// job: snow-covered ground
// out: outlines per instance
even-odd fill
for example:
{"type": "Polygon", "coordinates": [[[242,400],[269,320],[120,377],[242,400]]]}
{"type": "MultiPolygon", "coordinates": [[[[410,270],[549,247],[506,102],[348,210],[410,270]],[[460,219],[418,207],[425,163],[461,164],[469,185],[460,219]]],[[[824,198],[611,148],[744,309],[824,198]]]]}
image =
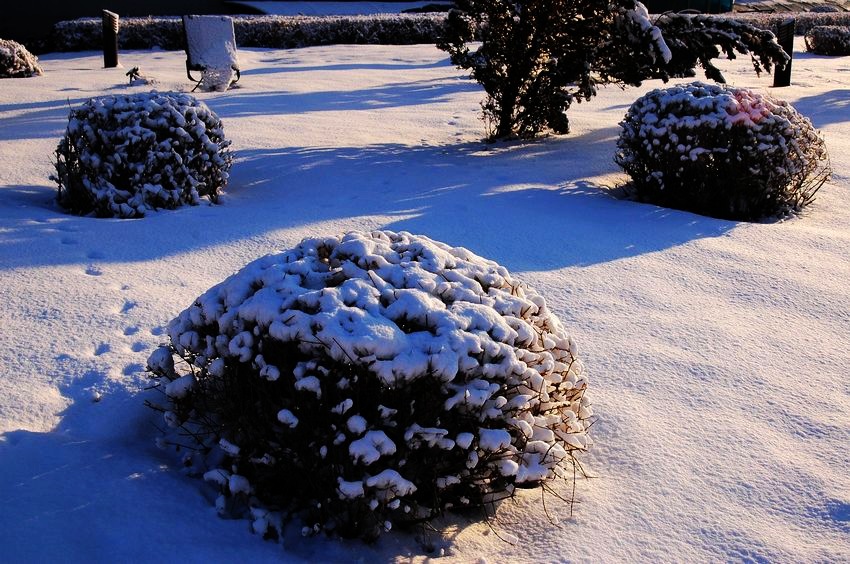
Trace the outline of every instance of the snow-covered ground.
{"type": "MultiPolygon", "coordinates": [[[[0,558],[5,562],[404,561],[428,556],[414,535],[388,534],[375,545],[302,537],[295,528],[282,547],[250,535],[248,522],[218,519],[208,485],[182,476],[176,459],[154,447],[156,415],[145,408],[145,359],[164,338],[164,325],[205,290],[257,257],[291,247],[306,236],[338,234],[351,229],[383,228],[421,233],[496,260],[543,294],[576,341],[588,369],[597,421],[591,430],[596,443],[583,461],[593,479],[578,480],[574,510],[548,494],[544,513],[539,489],[502,505],[489,526],[473,515],[449,518],[443,538],[423,532],[452,561],[850,561],[850,67],[850,58],[811,57],[798,42],[791,87],[773,91],[810,116],[826,137],[836,174],[802,218],[774,224],[738,224],[616,199],[606,188],[624,180],[612,161],[619,122],[631,102],[658,82],[623,91],[612,87],[570,111],[573,133],[529,143],[483,145],[479,106],[483,93],[432,46],[336,46],[289,50],[239,50],[244,74],[237,90],[199,95],[220,115],[238,153],[224,204],[155,213],[139,221],[67,217],[53,203],[51,156],[67,122],[68,109],[95,95],[143,90],[126,85],[124,69],[103,69],[99,52],[42,56],[43,77],[1,81],[0,92],[0,433],[0,558]]],[[[122,63],[160,81],[157,88],[188,90],[182,52],[122,52],[122,63]]],[[[744,60],[723,65],[732,84],[768,88],[773,78],[755,76],[744,60]]]]}

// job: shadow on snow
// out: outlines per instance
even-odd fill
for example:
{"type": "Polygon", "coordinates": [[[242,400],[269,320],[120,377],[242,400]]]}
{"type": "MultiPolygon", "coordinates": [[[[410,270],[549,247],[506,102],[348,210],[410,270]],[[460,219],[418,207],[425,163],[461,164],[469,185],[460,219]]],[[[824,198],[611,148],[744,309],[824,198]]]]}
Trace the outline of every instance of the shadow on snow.
{"type": "Polygon", "coordinates": [[[300,59],[296,57],[277,57],[261,59],[257,62],[263,65],[278,65],[274,67],[264,66],[246,70],[242,74],[246,76],[264,74],[286,73],[320,71],[348,71],[353,70],[398,71],[435,68],[452,66],[448,58],[437,61],[427,62],[421,62],[405,61],[401,59],[395,59],[388,63],[366,63],[358,62],[322,65],[302,65],[300,59]]]}
{"type": "Polygon", "coordinates": [[[377,145],[349,148],[327,147],[291,147],[238,151],[224,205],[205,205],[155,213],[141,220],[97,219],[65,215],[55,206],[53,190],[30,186],[4,187],[5,236],[0,241],[0,258],[7,268],[64,264],[150,260],[221,245],[231,245],[278,230],[306,226],[317,222],[375,216],[394,218],[382,226],[394,230],[406,230],[464,247],[516,270],[544,270],[572,266],[585,266],[666,249],[698,238],[719,236],[735,227],[734,223],[617,199],[603,187],[574,176],[571,171],[580,169],[590,178],[612,172],[611,156],[616,130],[611,128],[580,135],[545,139],[533,143],[465,144],[438,146],[377,145]]]}
{"type": "MultiPolygon", "coordinates": [[[[216,489],[198,476],[189,478],[181,471],[180,454],[155,448],[161,417],[142,405],[145,397],[158,401],[153,392],[136,391],[116,382],[109,383],[106,374],[63,354],[56,358],[57,367],[73,373],[59,389],[71,402],[53,432],[14,431],[0,435],[0,503],[14,511],[14,518],[0,526],[0,541],[5,562],[66,561],[71,546],[77,558],[93,558],[97,561],[156,561],[163,554],[180,554],[186,562],[222,561],[286,562],[349,561],[352,553],[369,562],[395,562],[399,555],[426,554],[416,530],[406,534],[388,534],[369,546],[357,540],[328,540],[322,537],[303,539],[298,521],[285,526],[284,547],[252,533],[250,520],[219,518],[215,509],[216,489]],[[93,401],[92,389],[105,390],[98,403],[93,401]],[[35,530],[41,532],[37,543],[29,542],[35,530]]],[[[434,550],[452,545],[453,534],[474,522],[469,516],[449,515],[439,521],[449,529],[444,535],[429,535],[434,550]]]]}
{"type": "Polygon", "coordinates": [[[385,84],[379,87],[356,90],[326,91],[316,91],[296,93],[274,91],[268,92],[232,92],[208,102],[223,121],[229,118],[256,115],[285,114],[300,114],[308,112],[372,110],[382,108],[420,105],[450,100],[452,96],[465,91],[477,92],[481,88],[474,82],[464,79],[453,77],[385,84]]]}
{"type": "Polygon", "coordinates": [[[801,98],[793,105],[802,114],[810,118],[813,124],[817,127],[850,121],[850,89],[837,89],[815,95],[801,98]]]}

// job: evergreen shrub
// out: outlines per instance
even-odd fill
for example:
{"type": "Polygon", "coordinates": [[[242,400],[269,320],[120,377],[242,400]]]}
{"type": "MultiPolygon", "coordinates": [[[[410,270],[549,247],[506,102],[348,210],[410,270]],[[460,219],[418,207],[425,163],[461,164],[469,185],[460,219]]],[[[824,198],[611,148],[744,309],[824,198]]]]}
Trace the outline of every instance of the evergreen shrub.
{"type": "Polygon", "coordinates": [[[426,520],[449,508],[475,507],[511,495],[515,487],[533,487],[559,476],[574,477],[574,453],[588,448],[587,424],[592,412],[585,394],[587,382],[573,342],[537,292],[514,279],[505,268],[472,253],[406,232],[352,232],[341,238],[305,239],[295,248],[257,260],[203,294],[167,326],[171,344],[158,348],[147,364],[166,401],[149,405],[163,412],[166,424],[190,446],[187,464],[199,469],[221,491],[217,504],[222,513],[252,518],[255,532],[277,538],[284,518],[299,517],[305,535],[322,531],[371,540],[394,525],[426,520]]]}
{"type": "Polygon", "coordinates": [[[695,83],[653,90],[636,101],[630,108],[622,122],[615,160],[632,179],[628,189],[637,200],[715,217],[739,220],[757,220],[781,216],[799,211],[813,200],[815,194],[830,174],[827,151],[823,138],[808,119],[800,114],[789,103],[743,88],[695,83]]]}
{"type": "Polygon", "coordinates": [[[548,2],[497,0],[456,0],[457,9],[449,11],[445,33],[436,46],[448,52],[454,65],[470,71],[470,76],[481,84],[487,95],[482,104],[484,119],[492,140],[515,137],[530,138],[549,131],[562,135],[569,132],[568,110],[574,104],[592,98],[603,84],[640,85],[645,79],[694,76],[698,67],[702,67],[707,78],[724,83],[723,75],[712,60],[722,57],[733,59],[737,53],[748,55],[756,72],[784,66],[789,59],[771,32],[731,19],[713,16],[666,13],[656,17],[650,16],[643,5],[635,0],[555,0],[548,2]]]}
{"type": "MultiPolygon", "coordinates": [[[[436,42],[445,33],[446,17],[445,13],[353,15],[350,16],[233,16],[237,45],[243,47],[287,48],[346,43],[412,44],[436,42]]],[[[119,49],[152,49],[179,50],[184,48],[184,39],[180,17],[159,16],[155,17],[122,17],[119,38],[119,49]]],[[[102,47],[102,18],[81,18],[56,23],[49,38],[32,44],[34,52],[98,50],[102,47]]],[[[734,13],[709,16],[747,24],[776,33],[780,24],[787,19],[788,13],[734,13]]],[[[795,14],[797,35],[802,35],[814,25],[850,25],[850,12],[824,14],[799,12],[795,14]]],[[[726,38],[720,37],[720,44],[726,43],[726,38]]]]}
{"type": "Polygon", "coordinates": [[[850,55],[850,26],[818,26],[810,29],[805,35],[806,48],[810,52],[821,55],[840,56],[850,55]]]}
{"type": "MultiPolygon", "coordinates": [[[[435,42],[444,27],[445,14],[424,13],[420,14],[387,14],[338,16],[233,16],[237,47],[289,48],[335,44],[395,44],[404,45],[435,42]]],[[[159,16],[142,18],[121,18],[121,32],[118,39],[120,49],[150,49],[181,50],[186,45],[180,17],[159,16]]],[[[100,18],[84,18],[56,23],[52,32],[50,50],[71,51],[100,49],[102,45],[102,23],[100,18]]]]}
{"type": "Polygon", "coordinates": [[[42,70],[38,63],[37,57],[30,53],[25,46],[17,42],[10,40],[0,39],[0,78],[22,78],[36,76],[43,74],[42,70]]]}
{"type": "Polygon", "coordinates": [[[217,203],[221,191],[227,182],[232,159],[220,120],[206,105],[186,93],[155,92],[92,98],[70,113],[67,129],[56,150],[56,174],[51,178],[58,183],[58,203],[72,213],[110,217],[133,218],[144,216],[146,211],[159,208],[172,209],[184,204],[197,204],[204,198],[217,203]]]}

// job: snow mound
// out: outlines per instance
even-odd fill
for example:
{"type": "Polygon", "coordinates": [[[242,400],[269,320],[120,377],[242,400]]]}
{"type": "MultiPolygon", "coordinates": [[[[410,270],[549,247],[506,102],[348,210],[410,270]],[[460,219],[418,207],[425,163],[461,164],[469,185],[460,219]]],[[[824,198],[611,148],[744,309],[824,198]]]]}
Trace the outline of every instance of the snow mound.
{"type": "Polygon", "coordinates": [[[187,94],[153,91],[149,93],[106,96],[91,99],[70,113],[67,130],[56,151],[56,174],[51,178],[58,183],[58,203],[73,213],[110,217],[133,218],[145,216],[146,211],[161,208],[172,209],[184,204],[197,205],[203,197],[215,203],[227,181],[232,159],[220,120],[206,105],[187,94]]]}
{"type": "Polygon", "coordinates": [[[30,53],[25,46],[12,40],[0,39],[0,78],[22,78],[36,76],[44,74],[38,63],[37,57],[30,53]]]}
{"type": "Polygon", "coordinates": [[[798,212],[812,201],[817,191],[829,177],[830,169],[824,140],[809,119],[798,113],[790,104],[745,88],[696,82],[664,89],[656,89],[639,98],[630,108],[622,122],[615,160],[631,177],[630,191],[639,200],[719,218],[742,220],[759,220],[798,212]]]}
{"type": "MultiPolygon", "coordinates": [[[[304,519],[306,531],[324,530],[371,540],[392,524],[430,518],[453,506],[476,505],[511,494],[516,486],[532,487],[559,476],[573,475],[574,453],[590,446],[586,425],[593,412],[584,394],[587,384],[575,345],[539,294],[512,278],[506,268],[459,248],[407,233],[352,232],[342,237],[306,239],[293,249],[261,258],[206,292],[168,325],[170,344],[154,351],[147,363],[166,400],[159,408],[176,433],[188,431],[219,457],[217,466],[248,479],[249,505],[272,511],[290,509],[304,519]],[[239,449],[221,450],[221,439],[239,449]]],[[[234,495],[222,486],[224,497],[234,495]]]]}

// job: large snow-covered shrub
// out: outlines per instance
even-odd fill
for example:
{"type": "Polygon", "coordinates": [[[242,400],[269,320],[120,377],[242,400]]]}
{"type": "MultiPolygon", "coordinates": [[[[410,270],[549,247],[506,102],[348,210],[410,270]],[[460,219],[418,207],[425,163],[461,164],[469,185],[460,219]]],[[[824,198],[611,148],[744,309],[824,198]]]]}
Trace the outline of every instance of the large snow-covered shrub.
{"type": "Polygon", "coordinates": [[[39,65],[37,58],[27,50],[25,46],[12,40],[0,39],[0,78],[22,78],[36,76],[44,73],[39,65]]]}
{"type": "Polygon", "coordinates": [[[631,106],[622,122],[615,161],[631,176],[630,191],[639,200],[719,218],[753,220],[775,217],[798,211],[812,201],[816,192],[829,176],[830,170],[824,140],[808,119],[787,103],[748,89],[696,83],[654,90],[639,99],[631,106]]]}
{"type": "Polygon", "coordinates": [[[186,93],[154,92],[93,98],[71,111],[66,132],[56,151],[56,174],[51,178],[58,183],[58,203],[72,213],[125,218],[142,217],[147,210],[161,208],[171,209],[184,204],[198,204],[203,197],[215,203],[227,181],[232,159],[220,120],[206,105],[186,93]]]}
{"type": "Polygon", "coordinates": [[[195,440],[206,455],[205,478],[220,486],[219,509],[243,511],[255,520],[254,529],[267,535],[278,535],[280,515],[299,516],[307,532],[325,531],[371,539],[394,524],[427,519],[450,507],[477,506],[565,474],[573,477],[574,452],[588,448],[587,421],[592,412],[584,394],[587,382],[570,337],[538,293],[514,279],[505,268],[465,250],[407,233],[351,232],[342,238],[306,239],[293,249],[259,259],[202,295],[167,326],[170,342],[152,353],[147,364],[167,401],[159,406],[169,427],[195,440]]]}
{"type": "Polygon", "coordinates": [[[806,48],[810,52],[822,55],[839,56],[850,55],[850,26],[817,26],[806,32],[805,37],[806,48]]]}
{"type": "Polygon", "coordinates": [[[470,71],[471,76],[481,84],[487,94],[482,106],[490,138],[531,137],[548,130],[560,134],[569,133],[568,109],[574,104],[592,98],[603,84],[638,85],[646,79],[694,76],[696,67],[702,67],[708,79],[724,82],[723,75],[712,61],[722,56],[731,59],[738,53],[749,55],[756,72],[784,66],[789,58],[770,32],[736,20],[703,15],[669,13],[652,18],[641,3],[634,0],[555,0],[548,2],[501,0],[456,0],[457,9],[449,11],[445,34],[436,46],[448,52],[454,65],[470,71]]]}

